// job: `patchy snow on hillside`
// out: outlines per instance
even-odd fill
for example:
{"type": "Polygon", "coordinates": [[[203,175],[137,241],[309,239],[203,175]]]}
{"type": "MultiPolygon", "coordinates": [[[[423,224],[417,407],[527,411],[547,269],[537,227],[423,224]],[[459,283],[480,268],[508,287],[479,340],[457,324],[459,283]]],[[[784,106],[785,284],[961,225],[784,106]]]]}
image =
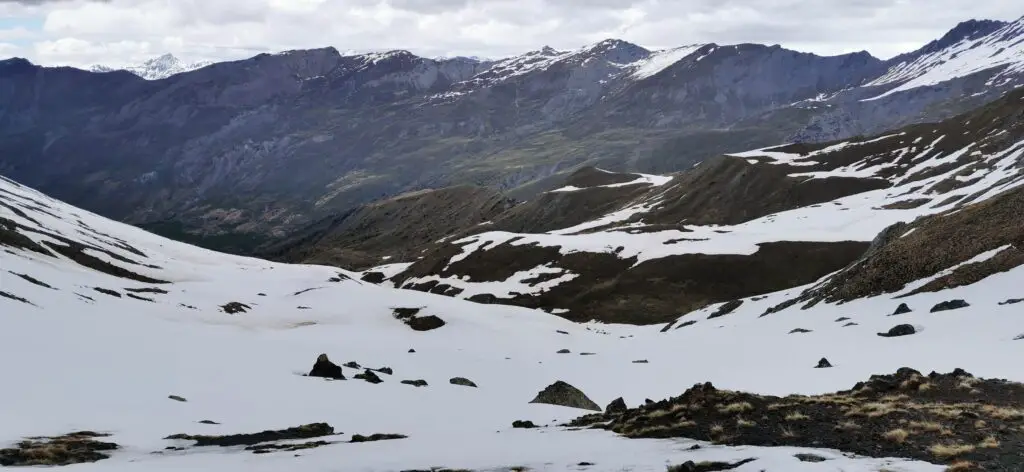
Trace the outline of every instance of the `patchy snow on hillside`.
{"type": "Polygon", "coordinates": [[[655,52],[649,57],[634,64],[635,70],[631,73],[634,79],[640,80],[652,77],[700,49],[705,44],[695,44],[655,52]]]}
{"type": "MultiPolygon", "coordinates": [[[[120,446],[109,459],[75,466],[75,470],[204,470],[241,471],[314,470],[391,471],[441,466],[482,470],[527,466],[531,470],[578,470],[581,462],[591,462],[593,471],[663,471],[667,465],[685,461],[757,459],[749,470],[873,472],[882,469],[907,472],[939,472],[942,466],[897,459],[869,459],[826,450],[719,446],[703,443],[700,450],[689,450],[694,440],[629,440],[604,431],[573,431],[554,426],[531,430],[511,430],[511,421],[523,419],[549,426],[581,415],[583,410],[528,403],[539,390],[559,379],[577,386],[600,405],[622,395],[629,404],[675,395],[697,382],[771,393],[798,391],[809,393],[846,388],[870,373],[888,369],[902,359],[926,359],[926,365],[950,364],[1013,378],[1017,367],[993,361],[1018,359],[1020,353],[991,343],[991,336],[1004,337],[1013,319],[983,324],[973,333],[986,347],[985,353],[954,359],[973,344],[912,343],[865,346],[843,330],[786,342],[765,333],[783,333],[794,320],[782,316],[726,330],[699,329],[661,334],[653,327],[579,325],[540,311],[502,305],[481,305],[442,296],[391,289],[355,280],[350,273],[329,267],[281,264],[212,252],[168,240],[70,206],[5,179],[0,179],[0,227],[6,236],[0,250],[0,357],[5,358],[5,386],[0,392],[0,449],[27,437],[89,430],[107,433],[120,446]],[[192,447],[188,441],[162,439],[172,434],[229,434],[283,428],[322,421],[337,428],[328,445],[306,450],[255,455],[238,447],[192,447]],[[337,361],[394,369],[379,385],[351,378],[361,370],[344,367],[345,382],[303,376],[320,352],[337,361]],[[408,308],[441,318],[446,324],[431,331],[415,331],[393,315],[394,308],[408,308]],[[843,360],[840,368],[821,373],[804,364],[824,354],[843,360]],[[354,434],[398,433],[408,438],[369,443],[346,443],[354,434]],[[694,362],[666,377],[663,369],[707,354],[718,351],[713,362],[694,362]],[[793,455],[808,451],[830,460],[804,464],[793,455]],[[93,258],[62,255],[80,243],[93,258]],[[724,344],[748,346],[759,354],[719,349],[724,344]],[[477,388],[449,384],[452,377],[467,377],[477,388]],[[427,381],[424,388],[399,383],[413,378],[427,381]],[[631,363],[641,357],[650,364],[631,363]]],[[[937,335],[963,329],[963,318],[954,315],[937,335]]],[[[999,313],[978,311],[971,320],[995,320],[999,313]]]]}
{"type": "Polygon", "coordinates": [[[1002,80],[1012,75],[1024,73],[1024,17],[990,34],[976,39],[965,39],[954,45],[932,53],[924,55],[911,62],[901,63],[893,67],[884,75],[864,85],[877,86],[891,84],[900,85],[879,95],[865,100],[877,100],[896,93],[919,87],[935,85],[947,81],[991,69],[1001,68],[989,81],[987,85],[1001,85],[1002,80]]]}

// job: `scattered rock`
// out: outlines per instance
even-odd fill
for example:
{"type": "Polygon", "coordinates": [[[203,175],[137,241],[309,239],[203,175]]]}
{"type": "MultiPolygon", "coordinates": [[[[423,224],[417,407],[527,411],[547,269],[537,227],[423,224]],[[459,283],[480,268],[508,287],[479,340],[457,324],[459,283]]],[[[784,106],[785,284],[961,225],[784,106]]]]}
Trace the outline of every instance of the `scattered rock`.
{"type": "Polygon", "coordinates": [[[386,278],[385,274],[380,272],[368,272],[362,275],[361,280],[371,283],[378,284],[382,283],[386,278]]]}
{"type": "Polygon", "coordinates": [[[411,353],[415,353],[416,351],[416,350],[411,348],[406,352],[411,353]]]}
{"type": "Polygon", "coordinates": [[[756,460],[756,458],[749,458],[734,463],[707,461],[696,463],[692,461],[688,461],[682,464],[667,467],[667,472],[715,472],[735,469],[743,465],[756,460]]]}
{"type": "Polygon", "coordinates": [[[425,317],[415,317],[405,320],[405,323],[415,331],[429,331],[443,327],[446,323],[440,318],[434,315],[430,315],[425,317]]]}
{"type": "Polygon", "coordinates": [[[887,337],[896,337],[903,336],[912,335],[916,333],[916,329],[912,325],[906,324],[901,324],[891,328],[887,333],[878,333],[878,336],[887,337]]]}
{"type": "Polygon", "coordinates": [[[423,387],[428,386],[428,384],[425,380],[419,379],[415,380],[402,380],[400,383],[417,387],[423,387]]]}
{"type": "Polygon", "coordinates": [[[368,369],[370,370],[374,370],[377,372],[382,373],[388,375],[393,375],[393,369],[389,367],[382,367],[378,369],[368,369]]]}
{"type": "Polygon", "coordinates": [[[831,363],[826,358],[822,357],[819,361],[816,367],[817,368],[829,368],[833,367],[831,363]]]}
{"type": "Polygon", "coordinates": [[[127,293],[126,295],[130,298],[131,298],[143,301],[151,302],[155,302],[155,300],[151,298],[144,297],[131,293],[127,293]]]}
{"type": "Polygon", "coordinates": [[[959,299],[942,302],[935,305],[930,311],[932,313],[943,311],[955,310],[965,308],[970,306],[966,301],[959,299]]]}
{"type": "Polygon", "coordinates": [[[1024,302],[1024,298],[1021,298],[1017,299],[1009,299],[1005,301],[1001,302],[999,302],[999,305],[1009,305],[1016,304],[1024,302]]]}
{"type": "Polygon", "coordinates": [[[674,329],[677,329],[693,325],[697,323],[697,320],[689,320],[680,324],[674,329]]]}
{"type": "Polygon", "coordinates": [[[561,330],[556,330],[556,333],[567,335],[569,334],[568,332],[561,330]]]}
{"type": "Polygon", "coordinates": [[[558,351],[557,350],[557,354],[568,354],[572,352],[568,349],[562,349],[558,351]]]}
{"type": "Polygon", "coordinates": [[[797,328],[792,330],[787,334],[805,333],[809,333],[813,331],[801,328],[797,328]]]}
{"type": "Polygon", "coordinates": [[[896,309],[890,316],[894,316],[898,315],[912,312],[912,311],[906,303],[901,303],[896,309]]]}
{"type": "Polygon", "coordinates": [[[803,462],[819,463],[828,460],[827,458],[812,454],[800,453],[793,456],[803,462]]]}
{"type": "Polygon", "coordinates": [[[363,373],[354,375],[353,378],[364,380],[372,384],[378,384],[384,381],[378,376],[370,369],[366,369],[363,373]]]}
{"type": "Polygon", "coordinates": [[[858,326],[858,323],[854,322],[849,322],[845,324],[842,327],[858,326]]]}
{"type": "Polygon", "coordinates": [[[461,377],[450,378],[450,384],[471,387],[478,387],[475,383],[465,378],[461,377]]]}
{"type": "Polygon", "coordinates": [[[850,320],[850,318],[848,317],[840,317],[835,320],[835,322],[841,322],[850,320]]]}
{"type": "Polygon", "coordinates": [[[342,365],[349,368],[356,369],[362,369],[362,367],[357,362],[353,361],[350,361],[343,364],[342,365]]]}
{"type": "Polygon", "coordinates": [[[160,288],[154,287],[145,287],[143,288],[126,288],[125,290],[129,292],[140,293],[168,294],[168,291],[160,288]]]}
{"type": "Polygon", "coordinates": [[[400,320],[405,320],[411,318],[420,312],[421,308],[406,308],[400,307],[398,308],[393,308],[393,316],[400,320]]]}
{"type": "Polygon", "coordinates": [[[581,352],[580,355],[583,356],[587,356],[596,355],[596,353],[590,352],[581,352]]]}
{"type": "Polygon", "coordinates": [[[248,305],[238,302],[233,301],[221,306],[222,311],[228,314],[244,313],[252,308],[248,305]]]}
{"type": "Polygon", "coordinates": [[[188,402],[186,401],[188,400],[183,397],[176,395],[169,395],[168,398],[179,402],[188,402]]]}
{"type": "Polygon", "coordinates": [[[726,315],[733,312],[743,304],[743,300],[733,300],[723,304],[713,313],[709,315],[707,319],[712,319],[726,315]]]}
{"type": "Polygon", "coordinates": [[[73,464],[96,462],[110,457],[105,451],[117,450],[119,446],[114,443],[98,441],[94,438],[110,436],[109,435],[86,431],[82,431],[57,437],[43,438],[33,438],[21,441],[14,448],[0,449],[0,466],[61,466],[73,464]]]}
{"type": "Polygon", "coordinates": [[[264,293],[259,293],[256,295],[264,297],[267,295],[264,293]]]}
{"type": "Polygon", "coordinates": [[[601,411],[600,407],[585,395],[582,391],[563,381],[557,381],[543,390],[529,403],[553,404],[554,405],[598,411],[601,411]]]}
{"type": "Polygon", "coordinates": [[[1024,340],[1024,334],[1021,334],[1013,338],[1013,340],[1024,340]]]}
{"type": "Polygon", "coordinates": [[[641,360],[636,360],[632,361],[632,363],[637,364],[645,364],[649,363],[649,361],[645,359],[639,359],[641,360]]]}
{"type": "Polygon", "coordinates": [[[585,462],[580,462],[576,465],[580,467],[586,467],[593,466],[596,464],[589,462],[587,462],[583,461],[585,462]]]}
{"type": "Polygon", "coordinates": [[[336,442],[320,441],[312,441],[295,444],[276,444],[278,443],[260,444],[246,447],[245,450],[251,451],[255,454],[262,454],[274,452],[287,452],[314,448],[332,444],[336,442]]]}
{"type": "Polygon", "coordinates": [[[267,430],[257,433],[222,435],[218,436],[202,435],[174,434],[163,439],[172,440],[189,440],[194,441],[196,447],[215,446],[225,447],[240,446],[249,446],[265,442],[315,438],[334,434],[334,428],[326,423],[314,423],[280,430],[267,430]]]}
{"type": "Polygon", "coordinates": [[[388,434],[377,433],[367,436],[365,436],[358,434],[353,435],[350,441],[352,443],[372,442],[375,441],[387,440],[402,439],[407,438],[407,436],[399,434],[388,434]]]}
{"type": "Polygon", "coordinates": [[[202,420],[197,423],[211,425],[219,425],[220,423],[210,420],[202,420]]]}
{"type": "Polygon", "coordinates": [[[331,362],[326,354],[320,354],[316,360],[315,363],[308,376],[326,378],[340,380],[345,380],[341,367],[331,362]]]}
{"type": "Polygon", "coordinates": [[[94,287],[93,289],[98,292],[101,293],[111,296],[119,298],[121,298],[121,294],[119,292],[112,290],[99,287],[94,287]]]}
{"type": "Polygon", "coordinates": [[[622,412],[627,411],[628,408],[623,398],[619,397],[614,400],[607,405],[605,409],[605,414],[613,414],[622,412]]]}
{"type": "Polygon", "coordinates": [[[519,420],[515,420],[512,425],[513,428],[522,429],[526,429],[537,428],[538,426],[531,421],[519,420]]]}

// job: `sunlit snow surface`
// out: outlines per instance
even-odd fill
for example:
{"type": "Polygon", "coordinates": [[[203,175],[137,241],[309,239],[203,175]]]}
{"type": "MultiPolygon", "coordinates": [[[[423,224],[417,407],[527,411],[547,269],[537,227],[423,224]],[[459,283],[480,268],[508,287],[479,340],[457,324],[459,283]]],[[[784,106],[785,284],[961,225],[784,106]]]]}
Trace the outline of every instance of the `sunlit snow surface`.
{"type": "MultiPolygon", "coordinates": [[[[916,307],[954,294],[969,298],[976,307],[933,317],[919,310],[905,318],[925,327],[921,335],[894,341],[873,335],[889,326],[892,301],[878,299],[806,312],[794,311],[757,319],[755,301],[723,320],[659,334],[657,326],[577,325],[543,312],[498,305],[480,305],[441,296],[385,288],[353,280],[329,282],[340,271],[326,267],[279,264],[211,252],[164,239],[66,205],[0,179],[0,216],[26,227],[47,231],[118,255],[105,257],[142,275],[171,281],[167,284],[143,284],[93,271],[62,257],[0,248],[0,290],[28,300],[31,305],[0,296],[0,352],[5,380],[0,392],[0,447],[33,435],[54,435],[85,429],[112,433],[111,440],[123,446],[111,459],[72,468],[76,470],[385,471],[442,466],[489,470],[523,465],[535,470],[578,470],[577,462],[594,462],[591,471],[661,471],[672,462],[758,458],[738,471],[940,471],[943,467],[916,462],[845,457],[838,452],[814,451],[832,459],[819,464],[800,462],[792,455],[800,449],[707,446],[690,452],[688,440],[630,440],[603,431],[511,430],[512,420],[527,419],[545,425],[579,416],[584,411],[528,403],[539,390],[558,379],[576,385],[602,406],[620,395],[631,405],[676,395],[698,382],[711,381],[720,387],[778,394],[823,392],[847,388],[870,375],[909,365],[922,370],[963,367],[979,375],[1024,379],[1018,363],[1024,344],[1010,342],[1009,333],[1024,330],[1024,321],[1014,309],[991,306],[999,292],[1024,285],[1020,269],[950,293],[921,295],[906,300],[916,307]],[[175,442],[160,439],[174,433],[223,434],[275,429],[321,421],[331,423],[346,441],[351,434],[402,433],[408,439],[364,444],[338,444],[299,452],[256,455],[233,447],[163,451],[175,442]],[[321,352],[338,362],[356,361],[365,366],[394,368],[379,386],[356,380],[330,382],[302,376],[321,352]],[[435,331],[415,332],[391,316],[394,307],[417,307],[448,322],[435,331]],[[168,294],[140,293],[154,302],[108,296],[92,288],[116,290],[156,286],[169,290],[168,294]],[[251,311],[230,316],[217,307],[233,300],[251,305],[251,311]],[[861,327],[842,329],[830,320],[839,314],[858,317],[861,327]],[[448,379],[459,375],[475,381],[479,389],[450,385],[448,379]],[[828,356],[837,368],[811,369],[821,356],[828,356]],[[402,379],[424,379],[431,385],[421,388],[399,384],[402,379]],[[798,338],[785,334],[795,326],[815,330],[798,338]],[[53,287],[38,286],[11,273],[25,274],[53,287]],[[168,395],[182,395],[188,402],[169,401],[168,395]],[[119,257],[155,267],[125,263],[119,257]],[[221,425],[198,424],[209,419],[221,425]]],[[[24,230],[36,242],[53,239],[24,230]]]]}

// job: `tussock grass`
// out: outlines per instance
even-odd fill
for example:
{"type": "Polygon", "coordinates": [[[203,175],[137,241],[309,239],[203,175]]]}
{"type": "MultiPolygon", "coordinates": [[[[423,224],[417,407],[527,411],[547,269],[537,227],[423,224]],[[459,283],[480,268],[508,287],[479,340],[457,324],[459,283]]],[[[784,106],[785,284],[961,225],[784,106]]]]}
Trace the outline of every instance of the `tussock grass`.
{"type": "Polygon", "coordinates": [[[888,440],[899,443],[904,443],[911,434],[906,430],[901,428],[888,431],[882,435],[888,440]]]}
{"type": "Polygon", "coordinates": [[[958,456],[972,452],[976,449],[974,445],[964,444],[935,444],[929,447],[929,452],[936,457],[945,459],[958,456]]]}
{"type": "Polygon", "coordinates": [[[983,448],[992,449],[1000,447],[1000,441],[996,437],[992,436],[988,436],[982,441],[978,445],[978,447],[983,448]]]}
{"type": "Polygon", "coordinates": [[[743,419],[738,417],[736,421],[738,427],[751,427],[756,426],[756,422],[748,420],[743,419]]]}
{"type": "Polygon", "coordinates": [[[946,468],[944,472],[963,472],[973,470],[977,470],[977,465],[971,462],[967,461],[958,460],[946,468]]]}
{"type": "Polygon", "coordinates": [[[741,413],[750,411],[754,409],[753,405],[748,402],[736,402],[720,407],[718,410],[719,412],[724,413],[741,413]]]}
{"type": "Polygon", "coordinates": [[[785,417],[785,421],[801,421],[809,419],[810,417],[798,411],[794,411],[789,413],[785,417]]]}

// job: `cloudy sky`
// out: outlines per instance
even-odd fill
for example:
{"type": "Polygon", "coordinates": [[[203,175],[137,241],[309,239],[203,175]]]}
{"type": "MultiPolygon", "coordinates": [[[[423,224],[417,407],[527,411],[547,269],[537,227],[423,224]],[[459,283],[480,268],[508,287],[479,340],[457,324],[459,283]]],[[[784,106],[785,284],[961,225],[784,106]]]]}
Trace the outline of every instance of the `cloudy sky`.
{"type": "Polygon", "coordinates": [[[962,20],[973,18],[1015,20],[1024,15],[1024,8],[1017,0],[0,0],[0,57],[19,56],[47,65],[133,64],[169,51],[185,60],[215,60],[248,57],[258,53],[333,45],[340,50],[407,49],[426,56],[462,54],[499,58],[548,45],[567,50],[613,36],[653,48],[708,42],[723,44],[750,42],[774,44],[825,55],[864,50],[884,58],[915,48],[939,36],[962,20]]]}

